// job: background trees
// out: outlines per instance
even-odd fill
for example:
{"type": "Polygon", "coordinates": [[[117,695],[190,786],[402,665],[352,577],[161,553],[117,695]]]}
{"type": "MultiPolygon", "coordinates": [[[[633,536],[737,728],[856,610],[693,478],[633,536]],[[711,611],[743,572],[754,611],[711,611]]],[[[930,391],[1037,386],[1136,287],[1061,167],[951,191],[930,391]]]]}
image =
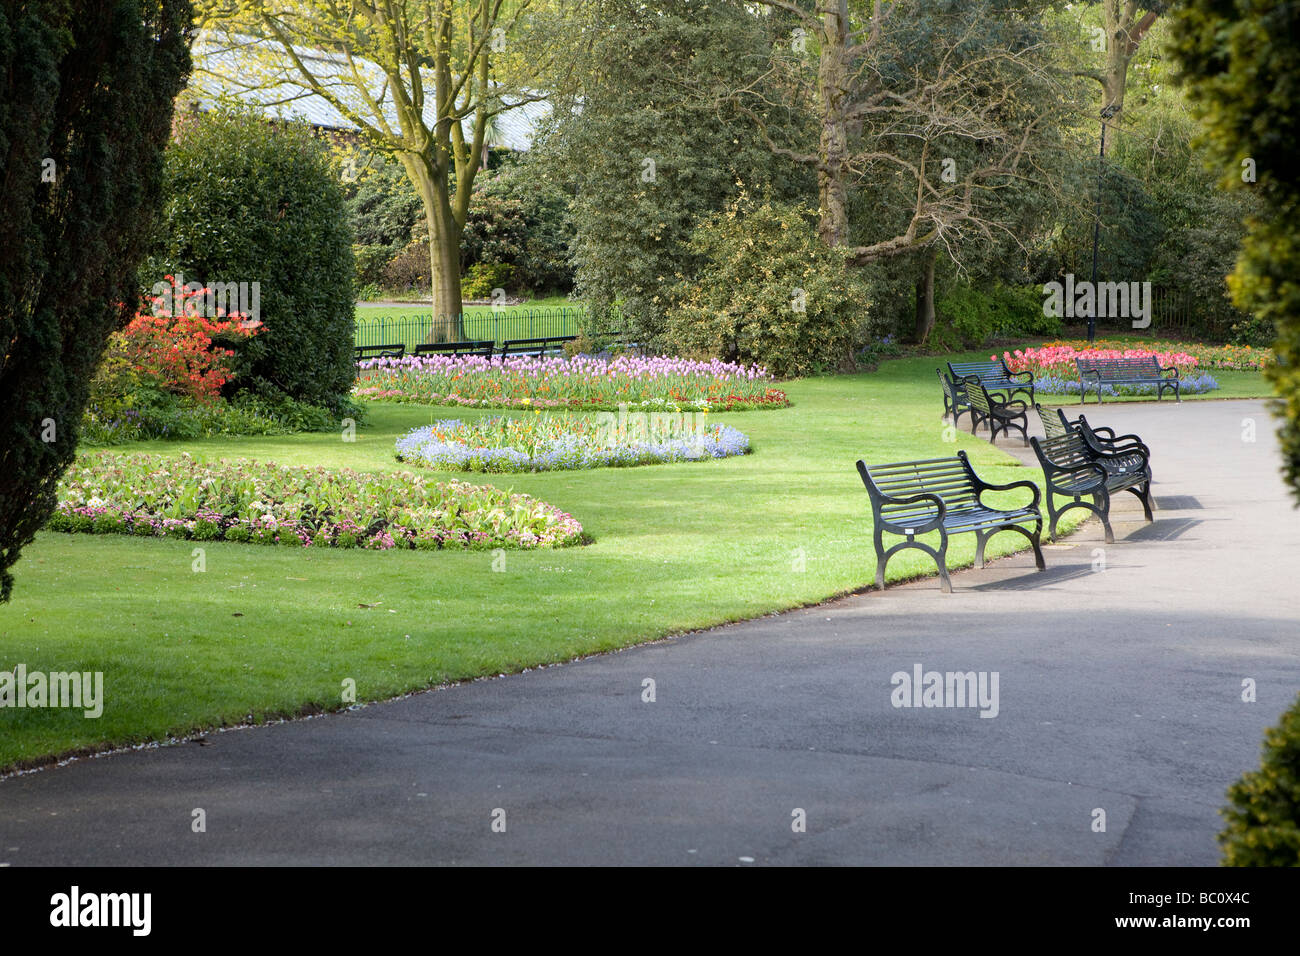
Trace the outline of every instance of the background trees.
{"type": "Polygon", "coordinates": [[[0,181],[0,206],[5,210],[7,235],[0,247],[0,402],[6,411],[0,426],[0,600],[8,600],[12,586],[11,567],[54,508],[56,482],[74,456],[90,382],[110,333],[133,315],[139,297],[135,271],[143,252],[159,195],[162,151],[169,133],[173,102],[189,71],[188,31],[192,12],[187,0],[121,0],[83,4],[68,2],[20,3],[0,3],[0,137],[4,141],[5,169],[0,181]]]}
{"type": "Polygon", "coordinates": [[[200,0],[206,24],[238,53],[239,75],[222,77],[233,88],[275,88],[287,83],[309,88],[359,129],[370,147],[399,161],[422,201],[428,236],[433,311],[454,321],[434,324],[433,336],[462,337],[456,324],[462,312],[459,249],[475,181],[487,152],[492,117],[542,96],[523,87],[519,79],[542,65],[510,47],[523,45],[518,25],[531,0],[395,0],[391,2],[271,2],[267,0],[200,0]]]}

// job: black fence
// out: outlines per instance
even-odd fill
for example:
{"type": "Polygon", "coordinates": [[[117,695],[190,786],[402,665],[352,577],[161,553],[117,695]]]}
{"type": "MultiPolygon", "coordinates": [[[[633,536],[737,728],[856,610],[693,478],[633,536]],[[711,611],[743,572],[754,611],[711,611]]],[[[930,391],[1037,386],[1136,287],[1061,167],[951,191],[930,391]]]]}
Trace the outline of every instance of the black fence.
{"type": "Polygon", "coordinates": [[[417,345],[425,342],[492,341],[499,347],[505,340],[577,335],[585,310],[581,307],[511,308],[477,310],[457,316],[434,315],[422,313],[357,317],[354,338],[354,345],[405,345],[408,353],[417,345]]]}

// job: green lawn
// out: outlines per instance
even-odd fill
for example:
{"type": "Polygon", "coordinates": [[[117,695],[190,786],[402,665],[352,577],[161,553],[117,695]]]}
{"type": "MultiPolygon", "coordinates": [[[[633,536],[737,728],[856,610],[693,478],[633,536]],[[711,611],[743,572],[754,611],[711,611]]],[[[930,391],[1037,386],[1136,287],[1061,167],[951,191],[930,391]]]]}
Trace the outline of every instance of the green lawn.
{"type": "MultiPolygon", "coordinates": [[[[582,306],[558,296],[495,309],[488,306],[470,306],[465,309],[466,320],[462,332],[464,340],[478,341],[493,340],[499,344],[508,339],[574,334],[577,330],[576,317],[582,306]]],[[[408,350],[423,341],[433,312],[428,303],[413,302],[399,305],[357,306],[356,313],[359,322],[356,344],[405,344],[408,350]]]]}
{"type": "MultiPolygon", "coordinates": [[[[0,608],[1,667],[24,663],[29,671],[103,671],[107,704],[97,721],[63,709],[6,709],[0,719],[0,767],[78,748],[136,742],[269,715],[339,707],[343,679],[354,679],[359,699],[379,699],[446,681],[515,670],[823,600],[868,585],[874,573],[868,501],[853,465],[859,456],[870,462],[949,456],[962,447],[991,482],[1042,478],[964,430],[945,443],[933,357],[886,362],[875,373],[788,382],[793,408],[717,416],[752,436],[753,455],[705,463],[506,476],[469,476],[469,480],[528,492],[573,513],[596,540],[591,546],[544,552],[507,552],[504,572],[492,571],[492,553],[320,551],[208,542],[205,573],[192,572],[194,542],[42,533],[18,563],[13,602],[0,608]]],[[[137,444],[122,450],[266,459],[287,463],[395,470],[393,439],[447,411],[421,407],[377,405],[352,444],[333,434],[137,444]]],[[[934,572],[926,557],[915,551],[898,555],[889,566],[890,581],[934,572]]],[[[950,565],[970,564],[973,535],[953,538],[950,565]]],[[[993,540],[989,556],[1006,553],[1024,539],[1007,533],[993,540]]],[[[1267,393],[1258,375],[1253,395],[1267,393]]],[[[1250,391],[1242,378],[1233,394],[1250,391]]],[[[485,413],[458,409],[458,418],[485,413]]]]}

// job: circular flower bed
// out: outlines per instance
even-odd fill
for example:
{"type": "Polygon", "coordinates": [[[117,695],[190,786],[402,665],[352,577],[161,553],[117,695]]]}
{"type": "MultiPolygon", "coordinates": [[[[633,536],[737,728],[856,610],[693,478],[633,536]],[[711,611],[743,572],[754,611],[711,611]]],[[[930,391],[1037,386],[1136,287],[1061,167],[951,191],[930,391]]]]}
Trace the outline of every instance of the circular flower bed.
{"type": "Polygon", "coordinates": [[[778,408],[789,405],[785,392],[772,387],[773,377],[761,366],[744,366],[719,361],[703,362],[667,357],[617,357],[608,361],[581,355],[571,359],[518,356],[412,356],[400,359],[374,359],[360,362],[360,377],[353,390],[356,397],[376,401],[491,408],[547,408],[590,411],[613,410],[623,405],[643,410],[690,411],[778,408]]]}
{"type": "Polygon", "coordinates": [[[749,453],[749,437],[729,426],[705,424],[703,413],[629,413],[624,407],[617,416],[608,412],[593,416],[557,416],[537,414],[521,418],[495,416],[472,422],[445,420],[414,430],[396,441],[397,460],[440,469],[485,472],[522,472],[628,466],[719,458],[749,453]]]}
{"type": "Polygon", "coordinates": [[[222,540],[303,547],[454,549],[557,547],[581,542],[583,528],[572,516],[529,496],[459,482],[435,483],[412,473],[384,474],[357,473],[347,469],[301,468],[242,460],[203,464],[186,454],[178,458],[102,454],[77,461],[61,479],[57,512],[45,526],[53,531],[127,534],[197,540],[222,540]]]}

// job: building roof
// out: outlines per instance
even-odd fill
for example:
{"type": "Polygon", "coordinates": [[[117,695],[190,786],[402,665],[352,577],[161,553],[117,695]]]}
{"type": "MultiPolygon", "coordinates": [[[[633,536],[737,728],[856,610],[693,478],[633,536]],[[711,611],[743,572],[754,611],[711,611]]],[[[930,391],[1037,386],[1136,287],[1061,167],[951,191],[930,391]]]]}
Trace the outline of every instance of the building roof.
{"type": "MultiPolygon", "coordinates": [[[[246,36],[222,37],[203,32],[192,47],[194,70],[187,92],[201,109],[210,109],[217,101],[236,100],[253,106],[269,117],[305,122],[322,129],[356,132],[360,128],[330,101],[293,80],[298,71],[282,48],[275,42],[246,36]]],[[[340,102],[367,119],[374,114],[350,84],[350,70],[345,56],[327,51],[296,46],[293,53],[302,60],[340,102]]],[[[551,110],[545,100],[519,104],[495,115],[489,145],[524,153],[530,148],[538,127],[551,110]]],[[[398,128],[396,111],[382,70],[372,61],[354,57],[353,63],[393,129],[398,128]]],[[[433,77],[426,73],[425,123],[431,126],[437,121],[432,99],[433,77]]],[[[473,113],[461,121],[467,137],[472,133],[473,113]]]]}

